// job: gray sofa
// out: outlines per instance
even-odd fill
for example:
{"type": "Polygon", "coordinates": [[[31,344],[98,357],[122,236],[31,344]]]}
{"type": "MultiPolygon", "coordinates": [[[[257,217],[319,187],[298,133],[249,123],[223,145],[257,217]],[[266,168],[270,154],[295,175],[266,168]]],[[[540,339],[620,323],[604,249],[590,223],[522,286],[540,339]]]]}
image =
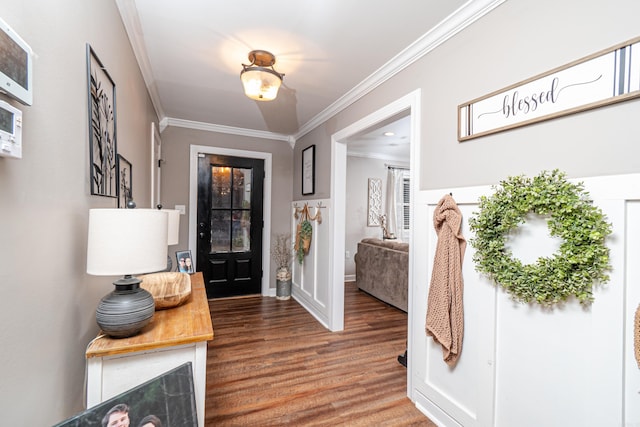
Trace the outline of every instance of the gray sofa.
{"type": "Polygon", "coordinates": [[[354,257],[356,268],[356,280],[358,288],[387,303],[403,311],[408,312],[408,258],[409,244],[391,240],[383,240],[372,238],[366,238],[358,243],[358,250],[354,257]]]}

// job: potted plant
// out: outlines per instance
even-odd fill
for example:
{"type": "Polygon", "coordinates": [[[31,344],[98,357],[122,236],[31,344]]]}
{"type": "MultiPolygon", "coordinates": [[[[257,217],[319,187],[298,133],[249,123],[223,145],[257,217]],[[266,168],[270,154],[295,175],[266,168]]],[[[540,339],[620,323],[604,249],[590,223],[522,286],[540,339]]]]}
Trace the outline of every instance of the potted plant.
{"type": "Polygon", "coordinates": [[[297,228],[297,232],[295,248],[298,262],[302,265],[304,258],[304,256],[308,254],[310,247],[313,229],[311,222],[307,218],[298,224],[297,228]]]}
{"type": "Polygon", "coordinates": [[[290,298],[291,294],[291,262],[293,254],[289,234],[277,234],[275,237],[272,249],[272,256],[276,265],[276,295],[277,299],[285,300],[290,298]]]}

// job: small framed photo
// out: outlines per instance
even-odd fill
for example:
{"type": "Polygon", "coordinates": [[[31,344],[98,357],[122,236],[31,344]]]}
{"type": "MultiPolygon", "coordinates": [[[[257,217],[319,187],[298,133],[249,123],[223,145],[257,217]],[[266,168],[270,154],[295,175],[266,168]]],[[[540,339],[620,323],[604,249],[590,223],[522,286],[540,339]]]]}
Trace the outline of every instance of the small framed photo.
{"type": "Polygon", "coordinates": [[[302,195],[311,195],[315,193],[315,145],[311,145],[302,151],[302,195]]]}
{"type": "Polygon", "coordinates": [[[182,251],[176,251],[177,267],[179,272],[189,273],[190,274],[194,273],[193,261],[190,250],[186,250],[182,251]]]}
{"type": "Polygon", "coordinates": [[[126,159],[122,155],[118,154],[118,159],[117,163],[118,165],[117,172],[118,186],[117,190],[118,198],[118,208],[126,208],[128,202],[132,200],[132,164],[126,159]]]}

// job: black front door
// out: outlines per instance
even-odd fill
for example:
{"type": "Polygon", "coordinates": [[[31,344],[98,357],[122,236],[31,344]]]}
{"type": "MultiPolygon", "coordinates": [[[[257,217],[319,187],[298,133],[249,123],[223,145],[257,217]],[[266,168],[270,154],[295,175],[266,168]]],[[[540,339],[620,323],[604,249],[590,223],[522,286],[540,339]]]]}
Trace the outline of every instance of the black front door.
{"type": "Polygon", "coordinates": [[[203,273],[208,298],[216,298],[257,294],[261,294],[262,266],[263,194],[264,168],[264,160],[226,156],[200,154],[198,169],[198,214],[197,270],[203,273]]]}

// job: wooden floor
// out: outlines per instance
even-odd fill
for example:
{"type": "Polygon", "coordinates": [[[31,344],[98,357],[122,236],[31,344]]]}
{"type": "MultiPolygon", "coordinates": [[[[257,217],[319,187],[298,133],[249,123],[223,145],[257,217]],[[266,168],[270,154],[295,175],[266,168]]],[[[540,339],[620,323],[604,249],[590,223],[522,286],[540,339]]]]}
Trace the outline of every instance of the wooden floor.
{"type": "Polygon", "coordinates": [[[345,299],[345,331],[330,333],[293,299],[285,301],[257,297],[210,301],[215,339],[209,343],[207,369],[206,426],[435,426],[406,398],[406,370],[396,359],[404,352],[407,333],[407,314],[389,306],[358,290],[353,283],[347,283],[345,299]]]}

